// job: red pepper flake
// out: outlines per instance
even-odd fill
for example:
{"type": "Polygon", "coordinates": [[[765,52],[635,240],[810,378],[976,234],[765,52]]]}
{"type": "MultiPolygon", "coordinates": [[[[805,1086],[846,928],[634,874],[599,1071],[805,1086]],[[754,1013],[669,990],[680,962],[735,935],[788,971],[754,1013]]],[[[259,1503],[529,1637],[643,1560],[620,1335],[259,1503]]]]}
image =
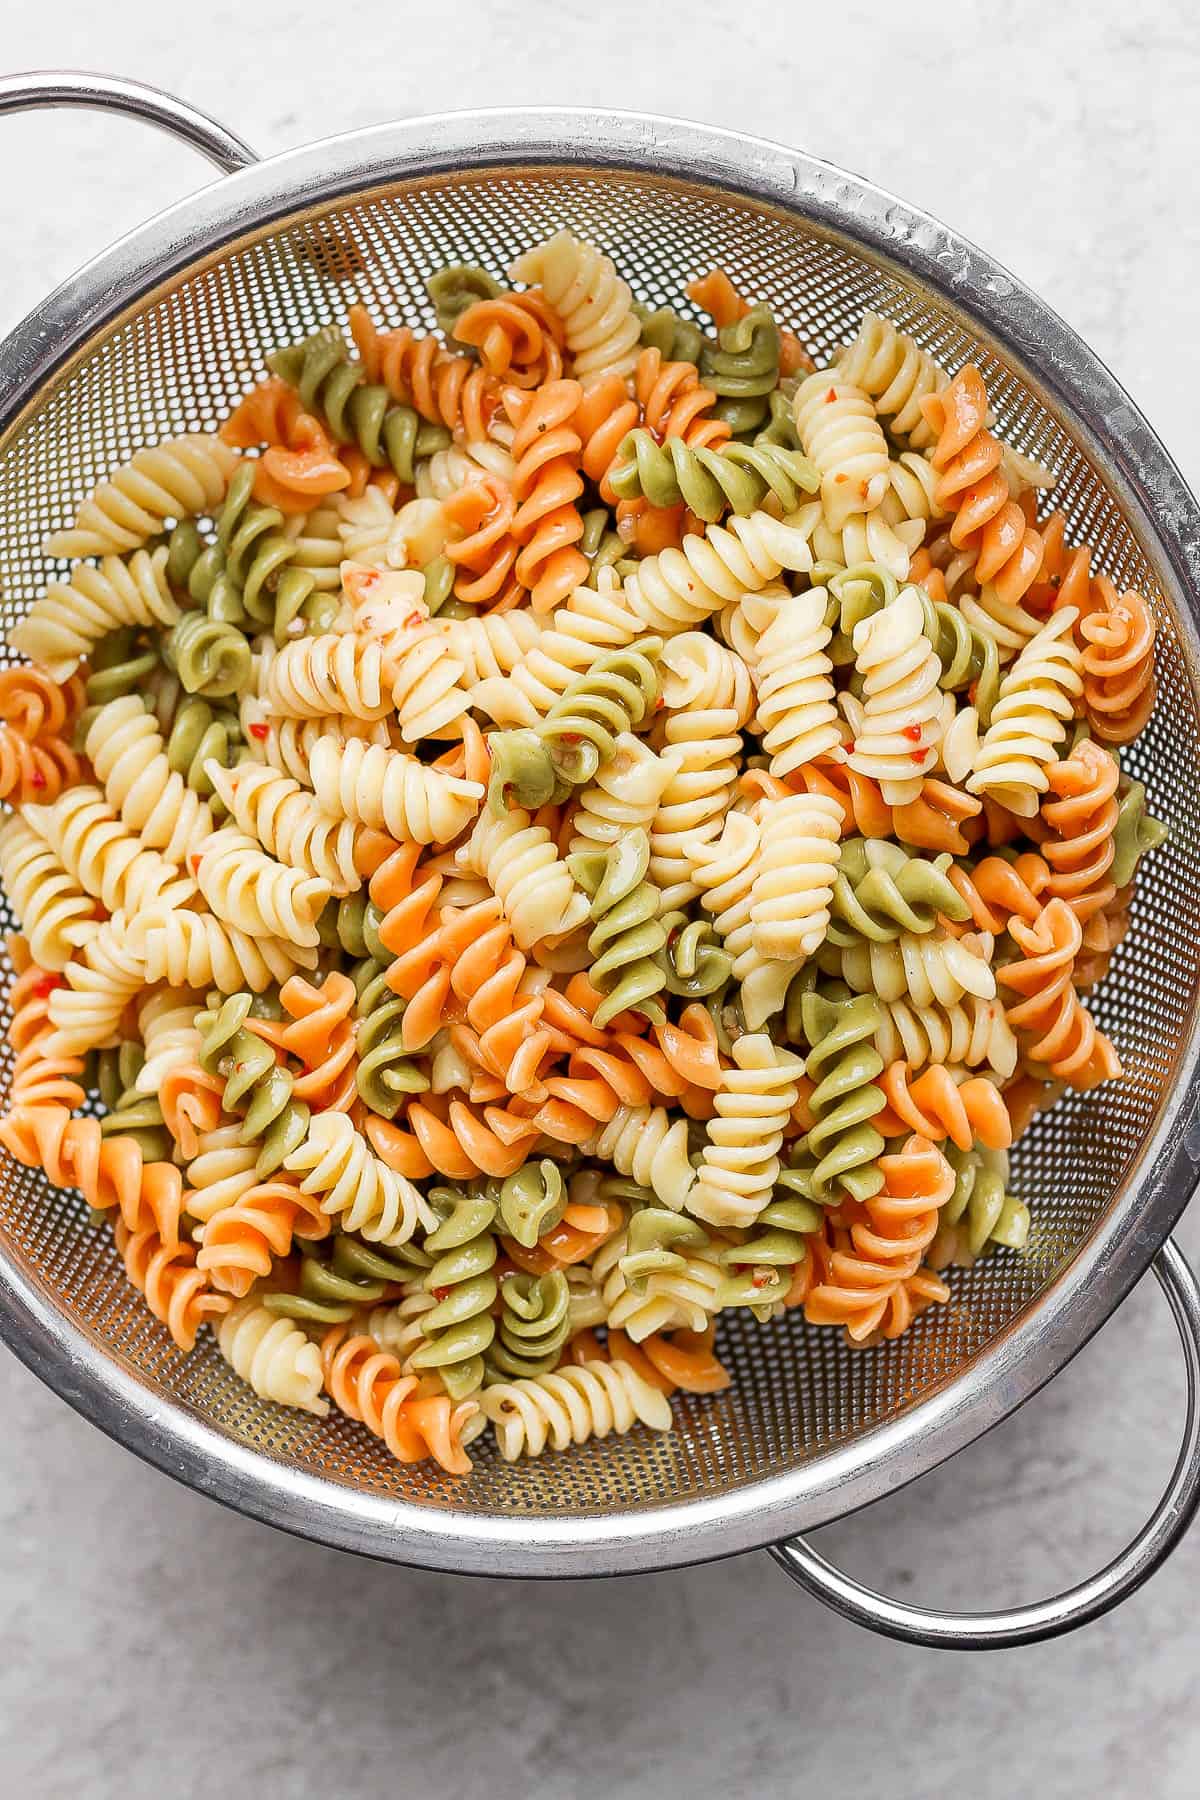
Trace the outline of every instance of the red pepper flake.
{"type": "Polygon", "coordinates": [[[919,724],[915,723],[903,728],[903,735],[912,742],[919,743],[921,739],[922,729],[919,724]]]}
{"type": "Polygon", "coordinates": [[[452,1289],[448,1286],[441,1286],[433,1288],[432,1292],[435,1299],[440,1302],[445,1300],[449,1295],[452,1289]]]}
{"type": "Polygon", "coordinates": [[[856,740],[852,738],[846,743],[845,748],[848,754],[854,754],[857,748],[856,740]]]}
{"type": "Polygon", "coordinates": [[[770,1271],[759,1269],[752,1278],[752,1286],[756,1289],[760,1289],[769,1285],[772,1278],[770,1271]]]}
{"type": "Polygon", "coordinates": [[[915,763],[921,764],[925,761],[926,753],[924,750],[915,750],[909,754],[911,758],[915,763]]]}
{"type": "Polygon", "coordinates": [[[845,482],[849,479],[845,473],[838,473],[835,477],[835,482],[840,484],[845,482]]]}
{"type": "Polygon", "coordinates": [[[62,985],[61,979],[54,974],[44,973],[35,984],[33,991],[36,996],[41,997],[47,996],[56,989],[62,985]]]}
{"type": "Polygon", "coordinates": [[[665,700],[661,694],[656,697],[653,709],[656,713],[662,710],[666,704],[665,700]]]}
{"type": "Polygon", "coordinates": [[[405,618],[403,623],[405,628],[411,628],[415,627],[421,623],[424,616],[421,611],[415,610],[405,618]]]}
{"type": "Polygon", "coordinates": [[[828,391],[825,397],[825,403],[834,403],[837,399],[836,389],[831,387],[828,391]]]}
{"type": "Polygon", "coordinates": [[[202,853],[196,852],[189,857],[189,865],[193,874],[198,874],[198,870],[202,859],[202,853]]]}
{"type": "Polygon", "coordinates": [[[269,735],[269,727],[266,723],[258,722],[251,722],[247,728],[251,736],[260,741],[265,741],[269,735]]]}
{"type": "Polygon", "coordinates": [[[31,774],[30,780],[33,788],[38,789],[44,789],[47,785],[46,775],[38,768],[34,768],[31,774]]]}
{"type": "Polygon", "coordinates": [[[575,732],[567,732],[562,734],[564,742],[571,744],[576,744],[582,741],[582,734],[575,732]]]}

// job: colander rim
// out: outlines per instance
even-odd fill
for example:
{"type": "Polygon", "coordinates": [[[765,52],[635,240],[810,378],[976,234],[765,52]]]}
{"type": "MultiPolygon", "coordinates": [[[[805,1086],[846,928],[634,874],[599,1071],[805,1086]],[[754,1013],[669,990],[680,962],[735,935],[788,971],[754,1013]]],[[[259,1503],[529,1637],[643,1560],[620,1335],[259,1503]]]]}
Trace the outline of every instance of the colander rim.
{"type": "MultiPolygon", "coordinates": [[[[1174,603],[1197,666],[1197,609],[1191,585],[1200,566],[1200,510],[1171,458],[1128,395],[1076,334],[1015,277],[965,238],[875,184],[804,153],[740,133],[653,115],[574,108],[461,111],[368,128],[287,151],[203,188],[130,232],[64,282],[0,344],[0,447],[51,377],[164,283],[297,214],[407,180],[512,167],[633,172],[643,177],[696,183],[787,211],[929,288],[979,336],[1002,352],[1086,447],[1138,530],[1156,575],[1174,603]]],[[[1013,1412],[1076,1353],[1141,1277],[1190,1197],[1200,1159],[1200,1056],[1194,1006],[1185,1046],[1135,1180],[1127,1178],[1071,1263],[960,1373],[943,1380],[909,1410],[792,1470],[705,1499],[555,1518],[437,1509],[348,1489],[295,1470],[222,1434],[139,1381],[65,1316],[48,1288],[0,1256],[0,1338],[78,1412],[154,1466],[247,1515],[323,1543],[386,1560],[469,1573],[578,1576],[663,1569],[759,1547],[866,1505],[925,1472],[1013,1412]]]]}

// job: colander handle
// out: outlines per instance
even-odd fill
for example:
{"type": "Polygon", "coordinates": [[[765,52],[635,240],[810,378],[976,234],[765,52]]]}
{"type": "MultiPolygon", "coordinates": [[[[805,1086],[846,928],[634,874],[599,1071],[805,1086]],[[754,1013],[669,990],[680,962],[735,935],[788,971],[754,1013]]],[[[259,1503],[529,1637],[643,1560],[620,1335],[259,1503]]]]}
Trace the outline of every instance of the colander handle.
{"type": "Polygon", "coordinates": [[[257,155],[236,135],[207,114],[164,91],[133,80],[87,71],[65,70],[37,70],[0,77],[0,114],[46,107],[70,106],[127,113],[145,120],[195,148],[224,173],[233,173],[258,161],[257,155]]]}
{"type": "Polygon", "coordinates": [[[897,1601],[860,1584],[829,1563],[801,1536],[771,1547],[771,1555],[806,1592],[852,1622],[901,1641],[934,1648],[976,1650],[1015,1647],[1062,1634],[1102,1616],[1133,1593],[1170,1554],[1194,1517],[1200,1496],[1200,1284],[1179,1248],[1168,1238],[1152,1266],[1171,1308],[1184,1352],[1187,1386],[1184,1439],[1168,1487],[1146,1526],[1132,1543],[1096,1576],[1045,1601],[1011,1609],[977,1613],[945,1613],[897,1601]]]}

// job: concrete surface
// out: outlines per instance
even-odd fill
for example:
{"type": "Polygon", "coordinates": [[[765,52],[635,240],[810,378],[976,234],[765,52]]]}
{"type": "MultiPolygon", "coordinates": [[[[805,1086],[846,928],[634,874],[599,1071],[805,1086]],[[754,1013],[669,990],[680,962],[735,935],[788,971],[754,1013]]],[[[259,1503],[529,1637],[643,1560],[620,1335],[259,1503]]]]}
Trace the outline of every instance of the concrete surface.
{"type": "MultiPolygon", "coordinates": [[[[151,1472],[76,1418],[9,1358],[0,1356],[0,1790],[35,1800],[186,1800],[220,1790],[285,1795],[553,1796],[885,1793],[901,1800],[968,1792],[978,1800],[1114,1795],[1189,1800],[1200,1790],[1198,1539],[1118,1615],[1062,1642],[988,1659],[913,1652],[858,1634],[807,1602],[763,1556],[657,1578],[536,1588],[388,1570],[308,1547],[227,1514],[151,1472]]],[[[97,9],[49,0],[5,14],[3,64],[105,67],[172,87],[222,117],[264,151],[409,112],[520,102],[604,103],[688,115],[798,143],[876,178],[966,230],[1044,293],[1119,373],[1193,478],[1200,221],[1187,199],[1196,148],[1200,22],[1174,5],[888,7],[849,0],[835,8],[562,2],[551,14],[507,0],[436,7],[194,4],[97,9]]],[[[1043,1594],[1100,1566],[1142,1521],[1166,1478],[1181,1426],[1182,1376],[1165,1306],[1147,1285],[1048,1392],[987,1440],[890,1502],[821,1534],[825,1551],[897,1592],[962,1608],[1043,1594]]],[[[1,123],[0,238],[6,249],[0,324],[6,327],[83,257],[199,180],[199,163],[131,123],[62,114],[1,123]]],[[[1195,1218],[1180,1240],[1200,1252],[1195,1218]]]]}

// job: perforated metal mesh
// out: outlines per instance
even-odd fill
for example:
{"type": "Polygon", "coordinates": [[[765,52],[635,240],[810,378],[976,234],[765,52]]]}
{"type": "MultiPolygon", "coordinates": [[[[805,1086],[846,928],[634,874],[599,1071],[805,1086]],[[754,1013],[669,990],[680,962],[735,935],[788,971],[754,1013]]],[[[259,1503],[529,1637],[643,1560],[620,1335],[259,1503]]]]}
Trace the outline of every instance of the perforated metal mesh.
{"type": "Polygon", "coordinates": [[[82,1329],[153,1389],[265,1456],[343,1484],[448,1510],[462,1504],[494,1515],[613,1512],[725,1492],[810,1463],[906,1409],[934,1382],[958,1375],[1078,1250],[1139,1160],[1180,1049],[1197,984],[1200,909],[1197,704],[1169,611],[1119,507],[1075,443],[1040,406],[1018,374],[968,339],[936,301],[795,222],[747,202],[646,177],[524,171],[428,179],[277,229],[184,280],[104,337],[0,450],[0,615],[7,626],[41,589],[52,567],[37,549],[46,532],[65,523],[91,485],[140,446],[181,429],[209,429],[262,369],[265,351],[364,300],[382,321],[433,324],[421,282],[444,260],[478,261],[499,275],[515,253],[567,222],[606,248],[642,299],[681,307],[684,282],[719,262],[744,292],[767,299],[820,358],[851,337],[864,306],[886,312],[952,368],[971,356],[980,363],[1008,438],[1060,472],[1056,500],[1115,581],[1140,585],[1159,611],[1160,708],[1141,745],[1127,759],[1174,833],[1139,892],[1133,927],[1094,1010],[1117,1041],[1129,1078],[1093,1097],[1069,1099],[1037,1125],[1015,1159],[1016,1185],[1033,1209],[1031,1241],[1023,1254],[1002,1253],[953,1280],[953,1303],[926,1315],[904,1339],[881,1351],[849,1354],[834,1333],[808,1330],[796,1314],[766,1330],[736,1316],[721,1322],[721,1348],[735,1375],[727,1395],[676,1403],[677,1429],[667,1438],[641,1434],[509,1469],[481,1444],[472,1478],[453,1484],[428,1467],[398,1467],[363,1430],[338,1418],[323,1423],[262,1405],[232,1375],[208,1341],[184,1359],[127,1286],[107,1232],[89,1226],[83,1204],[8,1163],[0,1171],[0,1250],[33,1275],[82,1329]]]}

